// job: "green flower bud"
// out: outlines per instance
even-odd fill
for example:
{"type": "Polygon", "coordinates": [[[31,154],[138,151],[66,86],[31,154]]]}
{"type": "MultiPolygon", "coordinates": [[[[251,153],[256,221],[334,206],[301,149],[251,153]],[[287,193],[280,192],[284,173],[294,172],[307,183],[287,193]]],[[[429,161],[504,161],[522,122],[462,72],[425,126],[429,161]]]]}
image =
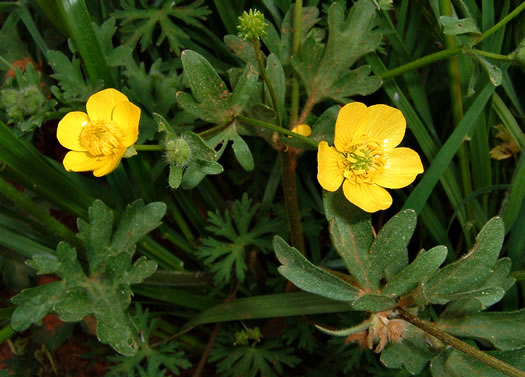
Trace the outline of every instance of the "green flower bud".
{"type": "Polygon", "coordinates": [[[191,155],[191,149],[188,143],[182,138],[176,138],[174,139],[169,139],[165,144],[165,157],[169,164],[174,164],[178,166],[182,166],[186,165],[191,155]]]}
{"type": "Polygon", "coordinates": [[[26,115],[31,115],[37,112],[43,105],[45,101],[45,98],[41,92],[37,87],[33,86],[29,86],[20,90],[18,100],[19,106],[23,111],[26,115]]]}
{"type": "Polygon", "coordinates": [[[21,89],[11,89],[11,88],[2,90],[0,96],[0,107],[6,109],[8,117],[14,120],[20,120],[27,116],[30,116],[38,112],[45,102],[45,98],[38,88],[34,86],[29,86],[21,89]]]}
{"type": "Polygon", "coordinates": [[[238,18],[240,23],[237,27],[239,31],[239,37],[245,40],[249,40],[258,39],[266,35],[266,30],[267,25],[265,21],[264,14],[257,10],[250,9],[249,12],[244,11],[242,15],[238,18]]]}
{"type": "Polygon", "coordinates": [[[7,109],[8,108],[17,104],[17,98],[18,94],[16,89],[12,89],[8,88],[9,89],[5,89],[0,92],[0,107],[7,109]]]}

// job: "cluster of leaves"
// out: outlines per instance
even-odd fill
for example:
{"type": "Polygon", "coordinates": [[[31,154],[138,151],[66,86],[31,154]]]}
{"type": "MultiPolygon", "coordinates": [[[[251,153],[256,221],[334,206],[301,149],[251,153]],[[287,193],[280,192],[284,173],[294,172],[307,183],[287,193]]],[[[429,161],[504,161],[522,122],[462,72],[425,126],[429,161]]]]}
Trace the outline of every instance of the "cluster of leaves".
{"type": "MultiPolygon", "coordinates": [[[[521,355],[525,350],[524,333],[515,329],[515,324],[524,319],[525,311],[507,312],[482,312],[488,307],[500,301],[516,280],[509,276],[512,261],[508,258],[497,259],[503,243],[504,231],[502,219],[496,217],[489,221],[478,234],[475,245],[469,253],[456,261],[440,268],[447,256],[447,247],[437,246],[427,251],[421,250],[415,259],[409,264],[407,247],[416,225],[416,216],[413,210],[405,210],[390,219],[381,229],[376,238],[372,238],[370,217],[345,200],[342,194],[325,192],[324,205],[333,244],[351,276],[325,270],[312,264],[300,253],[279,237],[274,238],[274,249],[282,265],[278,271],[301,289],[335,300],[346,302],[355,310],[373,312],[391,311],[395,317],[397,305],[416,307],[424,315],[424,308],[432,304],[447,304],[436,323],[441,328],[455,335],[477,339],[496,348],[504,358],[509,357],[512,361],[516,352],[521,355]]],[[[442,360],[437,368],[432,362],[432,371],[435,376],[445,376],[460,366],[453,363],[449,364],[440,351],[453,358],[458,356],[457,351],[450,353],[436,344],[434,351],[429,350],[424,332],[414,327],[409,327],[402,341],[390,344],[382,351],[381,359],[384,364],[393,368],[404,368],[414,374],[420,373],[431,358],[442,360]]],[[[367,329],[362,324],[347,329],[334,331],[318,327],[326,333],[339,336],[347,336],[367,329]]],[[[471,369],[479,367],[473,359],[463,359],[471,369]]]]}
{"type": "Polygon", "coordinates": [[[246,192],[240,201],[238,200],[233,203],[231,211],[225,210],[223,216],[219,211],[213,212],[208,212],[209,225],[205,228],[214,234],[214,237],[209,237],[202,240],[202,246],[198,249],[197,253],[206,263],[210,264],[210,269],[213,273],[216,284],[225,284],[231,280],[232,270],[235,276],[241,283],[245,279],[247,267],[245,259],[246,249],[250,247],[254,247],[263,252],[271,251],[271,235],[280,231],[280,224],[265,217],[254,220],[259,204],[253,205],[246,192]]]}
{"type": "Polygon", "coordinates": [[[11,326],[18,331],[22,331],[39,322],[47,313],[54,312],[65,322],[78,322],[91,313],[97,320],[97,336],[100,342],[110,345],[121,354],[131,356],[137,352],[136,329],[126,311],[131,301],[132,292],[129,286],[141,282],[156,270],[157,264],[142,256],[132,264],[132,258],[135,251],[135,244],[148,233],[157,227],[166,210],[165,203],[152,203],[145,206],[143,201],[139,200],[128,206],[121,219],[118,227],[113,233],[113,212],[102,202],[97,199],[89,209],[89,222],[79,219],[78,223],[79,231],[78,237],[82,240],[88,264],[88,272],[84,268],[83,263],[77,259],[77,250],[65,242],[58,243],[56,255],[44,253],[36,255],[27,263],[40,274],[56,274],[62,279],[42,286],[26,289],[11,300],[17,307],[11,318],[11,326]]]}
{"type": "MultiPolygon", "coordinates": [[[[163,243],[149,242],[146,248],[159,264],[180,268],[187,261],[211,270],[218,288],[201,288],[210,283],[196,278],[202,271],[184,274],[167,270],[156,277],[176,287],[135,287],[134,291],[154,300],[173,317],[198,319],[197,323],[287,315],[353,311],[330,323],[344,330],[319,329],[332,335],[356,335],[371,322],[356,324],[366,312],[387,312],[396,321],[396,307],[408,309],[453,335],[474,340],[497,357],[523,369],[525,333],[516,324],[524,322],[524,311],[490,312],[484,310],[499,302],[515,281],[509,277],[510,258],[497,259],[503,238],[502,220],[494,218],[483,227],[472,250],[458,261],[441,245],[410,258],[407,247],[415,227],[416,214],[408,209],[394,216],[373,239],[370,218],[355,211],[339,194],[326,193],[324,205],[334,246],[343,261],[327,260],[324,229],[308,210],[322,212],[323,202],[315,185],[314,153],[307,153],[297,166],[303,225],[313,263],[336,269],[346,267],[350,275],[316,266],[278,237],[273,246],[283,266],[278,270],[299,287],[322,297],[296,292],[280,293],[287,281],[276,275],[275,258],[265,258],[271,278],[265,280],[264,289],[273,288],[272,295],[244,297],[216,306],[228,281],[238,280],[241,295],[260,291],[247,272],[247,256],[271,250],[271,235],[282,232],[281,222],[268,218],[265,210],[274,205],[280,212],[278,162],[268,180],[258,159],[275,155],[268,145],[245,136],[260,136],[275,148],[283,144],[306,150],[311,147],[293,138],[274,139],[274,132],[246,122],[246,117],[276,125],[277,111],[286,125],[292,73],[300,79],[301,101],[311,111],[306,121],[313,129],[311,140],[331,142],[338,105],[375,92],[382,84],[391,101],[404,112],[413,134],[429,161],[433,161],[448,130],[433,130],[431,110],[446,108],[438,97],[444,81],[437,63],[435,76],[410,72],[383,83],[379,75],[385,65],[392,68],[436,50],[436,34],[420,32],[434,11],[434,32],[440,31],[457,42],[462,80],[453,83],[468,89],[464,110],[483,111],[485,104],[469,105],[479,82],[488,81],[478,72],[484,68],[492,85],[502,84],[512,101],[512,79],[506,68],[476,49],[482,30],[487,31],[498,12],[506,16],[512,2],[483,2],[484,16],[468,10],[478,8],[475,1],[454,2],[453,16],[442,16],[437,2],[395,2],[395,27],[386,11],[393,8],[391,0],[360,0],[352,2],[314,1],[302,9],[301,54],[293,54],[294,8],[288,0],[264,0],[260,2],[273,17],[262,40],[265,74],[278,95],[276,109],[256,58],[253,44],[231,34],[219,40],[222,25],[230,32],[246,1],[214,1],[209,10],[204,1],[128,0],[120,2],[86,2],[95,19],[108,19],[99,26],[86,17],[58,28],[72,38],[60,48],[48,28],[41,34],[26,16],[16,28],[25,3],[5,3],[0,11],[14,7],[0,31],[0,55],[11,63],[29,56],[43,56],[53,72],[43,80],[52,79],[51,94],[64,106],[58,112],[82,109],[89,95],[104,87],[117,87],[142,109],[138,144],[157,139],[166,147],[174,145],[173,156],[142,153],[106,179],[120,204],[132,201],[136,195],[165,200],[181,232],[170,223],[162,225],[163,243]],[[251,189],[227,211],[219,192],[234,200],[242,189],[234,177],[204,177],[221,174],[228,144],[243,172],[255,171],[251,189]],[[263,212],[249,198],[259,200],[260,182],[265,181],[263,212]],[[90,56],[97,62],[104,75],[93,74],[90,56]],[[161,181],[167,160],[169,189],[161,181]],[[434,96],[431,104],[426,103],[426,85],[434,96]],[[380,58],[375,52],[381,52],[385,36],[387,54],[380,58]],[[90,29],[87,45],[78,34],[90,29]],[[23,43],[32,36],[39,47],[23,43]],[[209,194],[209,186],[218,187],[215,197],[209,194]],[[196,134],[197,127],[210,128],[196,134]]],[[[108,375],[169,375],[191,366],[181,349],[192,350],[191,342],[160,342],[154,335],[174,329],[138,306],[134,317],[127,312],[132,292],[129,285],[141,282],[157,268],[155,262],[134,257],[134,242],[158,225],[164,205],[131,204],[113,235],[112,212],[100,202],[94,202],[88,222],[78,221],[83,249],[62,243],[48,254],[33,239],[55,248],[56,240],[20,230],[31,241],[16,249],[24,255],[36,254],[28,264],[41,273],[56,273],[62,280],[40,287],[26,290],[12,300],[17,306],[11,325],[21,331],[53,311],[72,323],[91,313],[97,318],[98,338],[125,356],[110,357],[115,363],[108,375]]],[[[315,345],[326,335],[316,333],[315,327],[292,318],[280,338],[263,338],[257,328],[242,330],[226,324],[210,357],[220,375],[279,376],[299,364],[299,350],[292,355],[291,346],[315,354],[305,375],[312,377],[361,369],[376,375],[493,376],[495,372],[408,325],[402,341],[382,348],[380,361],[391,369],[384,369],[372,353],[344,344],[341,337],[331,341],[327,351],[315,345]]],[[[22,183],[70,212],[87,210],[86,198],[111,191],[81,175],[50,173],[48,161],[40,164],[30,148],[3,136],[0,157],[15,173],[27,175],[22,183]],[[14,169],[4,153],[11,146],[29,157],[14,169]]],[[[0,104],[16,132],[29,135],[48,115],[57,102],[46,99],[36,113],[12,107],[12,93],[42,92],[40,75],[29,65],[4,86],[0,104]]],[[[480,190],[471,194],[453,185],[456,167],[450,164],[453,177],[442,174],[442,185],[463,228],[469,245],[468,225],[475,224],[471,236],[500,208],[499,200],[479,205],[480,190]],[[476,209],[467,219],[463,203],[476,209]]],[[[523,146],[523,135],[511,112],[524,115],[516,95],[510,110],[495,95],[470,144],[488,146],[488,130],[497,115],[511,131],[518,149],[523,146]]],[[[423,227],[420,238],[430,235],[451,247],[446,226],[448,211],[422,212],[423,227]]],[[[506,167],[503,173],[517,177],[508,208],[521,208],[523,174],[506,167]]],[[[501,31],[484,40],[483,49],[495,53],[511,45],[501,31]]],[[[1,267],[24,276],[23,286],[30,281],[15,257],[1,267]]],[[[67,18],[67,10],[48,15],[55,5],[36,0],[51,20],[67,18]]],[[[481,160],[489,172],[488,154],[481,148],[472,150],[472,167],[481,160]]],[[[473,177],[476,188],[491,191],[500,178],[485,180],[473,177]]],[[[513,261],[520,266],[522,239],[515,236],[513,261]]],[[[519,50],[508,57],[523,59],[523,41],[519,50]]],[[[433,201],[442,204],[440,189],[433,191],[433,201]]],[[[0,231],[14,225],[0,218],[0,231]]],[[[463,119],[479,124],[469,111],[463,119]]],[[[68,323],[62,339],[71,334],[72,324],[68,323]]],[[[38,338],[40,329],[32,329],[32,338],[38,338]]],[[[457,140],[470,139],[468,131],[457,140]]],[[[2,247],[11,238],[2,236],[2,247]]]]}
{"type": "Polygon", "coordinates": [[[217,343],[210,353],[210,361],[216,363],[217,373],[222,376],[271,377],[283,376],[285,371],[286,366],[292,368],[296,366],[301,360],[293,354],[293,350],[289,348],[284,348],[281,342],[276,339],[263,339],[259,328],[242,330],[238,331],[238,326],[228,326],[221,329],[217,338],[217,343]]]}
{"type": "Polygon", "coordinates": [[[143,0],[139,1],[141,7],[137,7],[137,0],[126,0],[121,2],[122,10],[113,11],[113,16],[121,20],[123,39],[124,44],[133,49],[140,43],[140,49],[143,53],[153,42],[153,36],[159,26],[161,33],[156,40],[154,45],[159,46],[167,39],[170,49],[179,56],[181,50],[190,40],[189,36],[180,25],[179,21],[197,28],[203,28],[201,21],[211,12],[206,6],[202,6],[204,0],[191,1],[175,0],[165,0],[161,2],[156,6],[148,5],[147,1],[143,0]]]}

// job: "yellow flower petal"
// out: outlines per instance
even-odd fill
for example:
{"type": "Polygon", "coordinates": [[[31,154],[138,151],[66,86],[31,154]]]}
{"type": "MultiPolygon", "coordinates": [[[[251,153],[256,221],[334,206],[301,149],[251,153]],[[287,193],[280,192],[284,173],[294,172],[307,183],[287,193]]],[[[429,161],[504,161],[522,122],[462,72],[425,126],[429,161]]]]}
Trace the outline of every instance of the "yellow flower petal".
{"type": "Polygon", "coordinates": [[[374,184],[353,184],[348,179],[343,184],[343,191],[346,198],[355,205],[367,212],[372,213],[377,211],[386,209],[392,205],[392,198],[388,192],[383,188],[374,184]]]}
{"type": "Polygon", "coordinates": [[[348,104],[341,108],[337,118],[335,127],[334,144],[338,151],[345,151],[345,146],[351,144],[355,137],[365,130],[365,128],[368,122],[368,108],[363,104],[358,102],[354,102],[348,104]]]}
{"type": "Polygon", "coordinates": [[[385,105],[380,104],[368,107],[369,113],[368,134],[370,138],[380,140],[385,150],[392,149],[399,145],[404,136],[406,128],[406,121],[401,111],[395,108],[385,105]]]}
{"type": "Polygon", "coordinates": [[[290,130],[293,132],[299,134],[306,137],[311,135],[312,131],[310,126],[306,124],[299,124],[301,125],[297,125],[290,130]]]}
{"type": "Polygon", "coordinates": [[[70,112],[64,116],[58,125],[57,132],[57,138],[61,145],[71,150],[78,151],[86,151],[86,149],[80,145],[79,138],[82,127],[89,122],[89,118],[87,114],[83,112],[76,111],[74,112],[70,112]]]}
{"type": "Polygon", "coordinates": [[[122,130],[123,131],[122,146],[128,147],[132,145],[137,141],[139,128],[139,122],[141,111],[137,106],[130,102],[121,102],[115,106],[113,113],[113,119],[122,130]]]}
{"type": "Polygon", "coordinates": [[[116,154],[110,156],[106,156],[100,165],[95,169],[94,168],[93,175],[96,177],[100,177],[108,174],[115,170],[118,166],[119,165],[125,151],[123,149],[122,153],[116,154]]]}
{"type": "Polygon", "coordinates": [[[400,147],[390,151],[384,156],[386,163],[382,172],[374,178],[374,183],[387,188],[396,189],[404,187],[412,183],[418,174],[422,173],[424,169],[419,155],[413,149],[400,147]]]}
{"type": "Polygon", "coordinates": [[[329,191],[336,191],[340,186],[343,181],[344,163],[345,160],[342,154],[338,152],[334,147],[330,147],[326,141],[320,141],[318,149],[318,175],[317,177],[320,184],[323,188],[329,191]]]}
{"type": "Polygon", "coordinates": [[[128,98],[122,93],[112,88],[103,90],[92,95],[88,100],[86,106],[88,115],[91,120],[111,120],[113,111],[116,105],[122,102],[129,102],[128,98]]]}
{"type": "Polygon", "coordinates": [[[63,165],[67,171],[81,172],[93,170],[99,167],[103,163],[95,157],[86,152],[78,151],[72,151],[67,153],[63,161],[63,165]]]}

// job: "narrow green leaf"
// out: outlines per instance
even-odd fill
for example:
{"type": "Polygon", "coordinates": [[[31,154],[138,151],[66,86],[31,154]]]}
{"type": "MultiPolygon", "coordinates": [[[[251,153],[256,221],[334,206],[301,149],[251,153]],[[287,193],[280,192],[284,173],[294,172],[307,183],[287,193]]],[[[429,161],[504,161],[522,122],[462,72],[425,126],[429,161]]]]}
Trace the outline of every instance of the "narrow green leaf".
{"type": "Polygon", "coordinates": [[[252,171],[254,168],[254,162],[252,154],[247,144],[240,135],[239,136],[236,132],[232,132],[230,136],[233,142],[232,146],[235,156],[237,160],[243,168],[244,170],[248,171],[252,171]]]}
{"type": "Polygon", "coordinates": [[[496,91],[492,98],[492,107],[495,111],[519,147],[521,151],[525,150],[525,135],[521,129],[518,123],[513,115],[511,111],[496,91]]]}
{"type": "Polygon", "coordinates": [[[501,85],[502,81],[502,72],[500,68],[496,65],[491,63],[486,59],[482,56],[476,53],[474,53],[474,57],[479,61],[481,65],[485,70],[488,74],[490,82],[495,86],[497,86],[501,85]]]}
{"type": "Polygon", "coordinates": [[[358,289],[352,286],[343,280],[312,264],[296,249],[289,246],[280,236],[275,236],[273,243],[274,250],[279,260],[282,264],[278,269],[280,273],[298,287],[308,292],[320,295],[335,300],[350,302],[354,301],[359,293],[358,289]]]}
{"type": "Polygon", "coordinates": [[[522,153],[513,179],[513,185],[509,201],[504,209],[502,213],[505,225],[508,232],[512,227],[516,221],[520,212],[521,206],[523,205],[525,197],[525,153],[522,153]]]}
{"type": "Polygon", "coordinates": [[[444,261],[447,255],[447,248],[444,246],[437,246],[427,251],[421,252],[413,262],[393,277],[383,289],[384,294],[394,295],[396,297],[400,296],[416,287],[435,272],[444,261]]]}
{"type": "Polygon", "coordinates": [[[258,73],[252,64],[247,64],[243,73],[235,86],[231,99],[231,104],[233,108],[231,114],[232,116],[239,115],[250,100],[253,94],[257,87],[257,83],[258,73]]]}
{"type": "Polygon", "coordinates": [[[408,265],[408,251],[407,246],[413,234],[417,220],[416,212],[412,210],[405,210],[400,212],[390,219],[380,230],[372,244],[370,250],[370,263],[375,267],[370,273],[370,279],[373,286],[378,286],[380,280],[383,276],[388,280],[408,265]]]}
{"type": "MultiPolygon", "coordinates": [[[[270,54],[267,59],[266,70],[266,74],[274,89],[276,94],[278,104],[281,114],[281,120],[286,112],[285,106],[286,84],[286,79],[284,70],[281,63],[278,58],[275,54],[270,54]]],[[[271,98],[266,85],[265,86],[265,94],[267,99],[265,103],[271,104],[271,98]]]]}
{"type": "Polygon", "coordinates": [[[111,75],[111,71],[107,63],[98,39],[93,28],[92,21],[84,0],[57,0],[59,11],[59,15],[67,26],[66,30],[70,33],[78,48],[89,75],[92,81],[103,80],[105,87],[117,87],[111,75]]]}
{"type": "Polygon", "coordinates": [[[396,303],[396,299],[385,295],[375,294],[365,294],[356,299],[352,304],[352,308],[355,310],[371,312],[377,312],[386,310],[392,308],[396,303]]]}
{"type": "Polygon", "coordinates": [[[464,293],[468,295],[477,296],[482,295],[486,292],[492,294],[499,294],[503,291],[500,287],[498,293],[489,287],[484,288],[484,283],[491,274],[502,246],[504,234],[503,222],[500,217],[495,217],[488,222],[481,230],[476,239],[476,243],[469,253],[457,261],[448,265],[434,273],[425,284],[423,288],[424,294],[430,302],[443,304],[454,299],[465,298],[464,293]]]}
{"type": "Polygon", "coordinates": [[[516,349],[525,346],[525,326],[516,325],[525,323],[525,309],[511,312],[485,312],[463,313],[451,316],[445,315],[441,317],[437,323],[439,328],[455,336],[464,337],[481,340],[488,342],[497,348],[504,351],[516,349]]]}
{"type": "Polygon", "coordinates": [[[489,83],[484,88],[469,108],[465,115],[436,156],[432,162],[432,164],[426,172],[419,183],[405,202],[403,208],[413,208],[419,214],[427,201],[436,184],[447,169],[454,156],[468,134],[476,123],[478,118],[492,94],[494,90],[494,86],[489,83]]]}
{"type": "Polygon", "coordinates": [[[222,303],[206,310],[195,317],[183,327],[186,329],[208,323],[213,323],[240,320],[281,317],[330,313],[345,312],[351,310],[351,306],[345,303],[328,299],[320,296],[307,293],[298,293],[275,294],[262,296],[256,296],[234,300],[226,303],[222,303]]]}
{"type": "MultiPolygon", "coordinates": [[[[493,377],[504,377],[504,374],[489,366],[459,351],[455,350],[441,362],[436,365],[440,369],[435,371],[434,366],[434,362],[431,363],[432,375],[435,377],[447,377],[451,376],[460,377],[470,377],[474,376],[493,377]]],[[[510,351],[497,351],[487,352],[488,354],[497,358],[513,366],[519,370],[525,370],[525,347],[510,351]]]]}

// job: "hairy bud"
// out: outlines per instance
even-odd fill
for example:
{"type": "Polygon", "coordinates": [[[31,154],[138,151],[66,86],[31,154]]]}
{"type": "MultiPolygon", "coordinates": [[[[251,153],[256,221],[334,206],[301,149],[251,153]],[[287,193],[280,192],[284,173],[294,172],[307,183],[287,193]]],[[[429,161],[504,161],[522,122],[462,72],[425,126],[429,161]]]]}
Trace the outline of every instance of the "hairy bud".
{"type": "Polygon", "coordinates": [[[238,18],[240,24],[236,27],[239,31],[239,36],[245,40],[249,40],[258,39],[262,37],[266,34],[265,30],[267,26],[263,13],[257,10],[250,9],[249,12],[244,11],[242,15],[238,18]]]}

